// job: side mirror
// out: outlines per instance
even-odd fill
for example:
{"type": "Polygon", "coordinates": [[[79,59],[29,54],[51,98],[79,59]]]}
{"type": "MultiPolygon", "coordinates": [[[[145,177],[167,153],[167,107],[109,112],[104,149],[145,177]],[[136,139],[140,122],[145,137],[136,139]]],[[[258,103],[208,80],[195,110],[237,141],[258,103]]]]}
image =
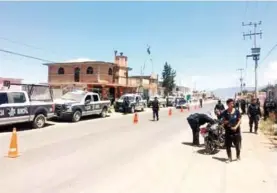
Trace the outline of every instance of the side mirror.
{"type": "Polygon", "coordinates": [[[85,103],[86,105],[90,103],[92,101],[90,100],[86,100],[85,103]]]}

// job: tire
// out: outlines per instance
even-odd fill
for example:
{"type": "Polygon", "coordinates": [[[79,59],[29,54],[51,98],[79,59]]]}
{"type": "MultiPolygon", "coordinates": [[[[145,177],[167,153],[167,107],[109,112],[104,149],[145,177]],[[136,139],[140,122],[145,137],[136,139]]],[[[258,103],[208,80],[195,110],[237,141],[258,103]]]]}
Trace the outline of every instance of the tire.
{"type": "Polygon", "coordinates": [[[46,120],[46,116],[45,118],[44,114],[39,114],[37,115],[36,115],[34,119],[32,124],[33,128],[41,128],[45,126],[46,120]]]}
{"type": "Polygon", "coordinates": [[[73,113],[72,118],[72,122],[79,122],[82,116],[81,111],[77,110],[73,113]]]}
{"type": "Polygon", "coordinates": [[[142,113],[144,110],[144,104],[143,107],[141,109],[142,113]]]}
{"type": "Polygon", "coordinates": [[[107,117],[107,108],[105,106],[102,110],[101,114],[99,115],[103,118],[107,117]]]}
{"type": "Polygon", "coordinates": [[[205,149],[206,153],[212,155],[210,154],[214,154],[217,150],[217,147],[216,146],[212,141],[211,139],[207,138],[205,138],[205,149]]]}

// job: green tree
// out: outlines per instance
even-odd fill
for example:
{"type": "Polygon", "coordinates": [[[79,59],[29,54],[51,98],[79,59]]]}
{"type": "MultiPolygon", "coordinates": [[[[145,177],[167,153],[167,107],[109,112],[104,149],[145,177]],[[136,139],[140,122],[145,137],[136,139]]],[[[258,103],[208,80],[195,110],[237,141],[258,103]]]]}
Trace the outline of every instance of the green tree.
{"type": "Polygon", "coordinates": [[[176,71],[172,69],[171,65],[166,62],[165,61],[164,68],[162,74],[162,78],[163,80],[162,85],[165,89],[165,95],[169,95],[167,94],[171,93],[175,86],[175,83],[176,71]]]}

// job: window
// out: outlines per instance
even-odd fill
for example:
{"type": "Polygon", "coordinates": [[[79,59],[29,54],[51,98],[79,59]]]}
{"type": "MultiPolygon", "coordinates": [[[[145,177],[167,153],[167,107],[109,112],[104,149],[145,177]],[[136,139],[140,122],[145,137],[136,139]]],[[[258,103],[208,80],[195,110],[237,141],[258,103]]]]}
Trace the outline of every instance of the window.
{"type": "Polygon", "coordinates": [[[91,95],[87,95],[89,96],[86,96],[85,101],[89,100],[90,102],[92,100],[91,95]]]}
{"type": "Polygon", "coordinates": [[[93,68],[92,67],[88,67],[87,70],[87,74],[93,74],[93,68]]]}
{"type": "Polygon", "coordinates": [[[60,67],[58,70],[58,74],[61,74],[59,75],[64,74],[64,68],[60,67]]]}
{"type": "Polygon", "coordinates": [[[93,101],[95,102],[99,101],[99,99],[98,95],[93,95],[93,101]]]}
{"type": "Polygon", "coordinates": [[[0,105],[3,104],[7,104],[8,102],[8,98],[6,93],[0,93],[0,105]]]}
{"type": "Polygon", "coordinates": [[[25,103],[26,101],[25,94],[21,92],[14,92],[12,93],[8,93],[10,100],[11,100],[10,103],[25,103]]]}
{"type": "Polygon", "coordinates": [[[79,82],[80,80],[80,68],[76,67],[78,68],[75,68],[74,73],[74,80],[75,82],[79,82]]]}
{"type": "Polygon", "coordinates": [[[110,67],[108,73],[110,75],[112,75],[112,69],[110,67]]]}

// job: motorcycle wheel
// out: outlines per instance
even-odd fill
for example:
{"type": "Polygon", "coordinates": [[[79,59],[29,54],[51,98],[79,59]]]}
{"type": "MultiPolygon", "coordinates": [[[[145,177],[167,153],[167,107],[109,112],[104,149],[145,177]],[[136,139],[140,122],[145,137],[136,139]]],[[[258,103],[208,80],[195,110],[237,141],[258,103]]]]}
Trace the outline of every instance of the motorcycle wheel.
{"type": "Polygon", "coordinates": [[[207,154],[213,154],[217,151],[217,147],[215,143],[213,143],[211,139],[207,138],[205,140],[205,150],[207,154]]]}

